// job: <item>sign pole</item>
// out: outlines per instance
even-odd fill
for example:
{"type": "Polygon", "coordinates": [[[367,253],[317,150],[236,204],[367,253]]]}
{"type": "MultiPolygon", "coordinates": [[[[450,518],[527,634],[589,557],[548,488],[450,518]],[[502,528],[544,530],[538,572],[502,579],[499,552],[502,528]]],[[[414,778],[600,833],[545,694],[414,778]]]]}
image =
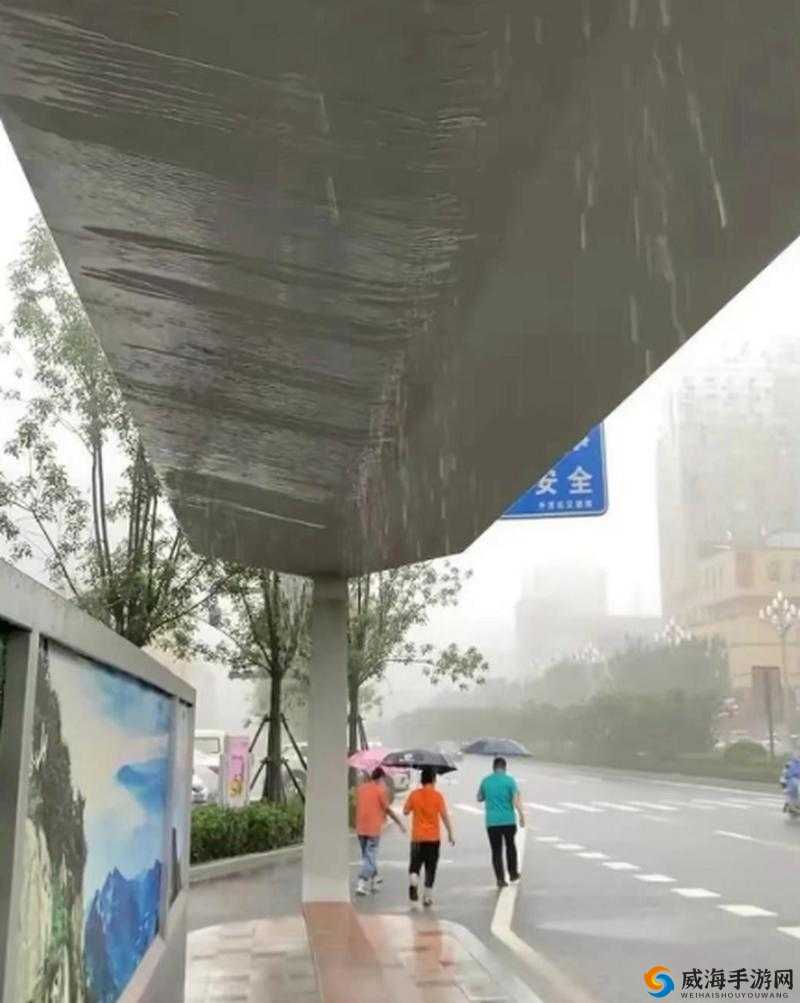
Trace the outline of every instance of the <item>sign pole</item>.
{"type": "Polygon", "coordinates": [[[772,700],[772,674],[768,671],[765,675],[765,691],[766,709],[769,734],[770,758],[774,761],[774,726],[772,700]]]}

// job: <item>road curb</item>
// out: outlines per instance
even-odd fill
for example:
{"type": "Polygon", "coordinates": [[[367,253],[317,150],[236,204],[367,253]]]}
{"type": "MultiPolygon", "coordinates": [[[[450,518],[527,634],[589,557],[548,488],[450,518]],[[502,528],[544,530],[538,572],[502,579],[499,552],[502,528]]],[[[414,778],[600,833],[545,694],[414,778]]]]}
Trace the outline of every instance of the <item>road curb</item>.
{"type": "Polygon", "coordinates": [[[507,990],[514,1003],[543,1003],[542,999],[520,978],[513,972],[509,971],[508,966],[502,963],[500,959],[479,937],[461,924],[449,920],[437,919],[437,926],[450,932],[483,966],[496,981],[507,990]]]}
{"type": "Polygon", "coordinates": [[[208,862],[191,866],[189,870],[189,881],[190,885],[243,873],[286,860],[290,860],[302,856],[303,844],[293,845],[259,853],[250,854],[208,862]]]}

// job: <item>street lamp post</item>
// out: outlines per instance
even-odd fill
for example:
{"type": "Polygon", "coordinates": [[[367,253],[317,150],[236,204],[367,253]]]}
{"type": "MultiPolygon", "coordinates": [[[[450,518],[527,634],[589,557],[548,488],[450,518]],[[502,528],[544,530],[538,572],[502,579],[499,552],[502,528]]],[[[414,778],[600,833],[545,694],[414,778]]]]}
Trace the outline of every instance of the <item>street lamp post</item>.
{"type": "Polygon", "coordinates": [[[693,639],[691,632],[685,630],[672,616],[662,632],[655,634],[654,639],[658,642],[665,643],[671,647],[676,647],[693,639]]]}
{"type": "Polygon", "coordinates": [[[800,609],[786,597],[782,591],[778,591],[775,596],[766,606],[759,610],[759,619],[770,624],[775,630],[779,638],[781,650],[781,665],[782,687],[788,699],[792,701],[792,693],[789,683],[786,659],[786,638],[788,633],[797,623],[800,618],[800,609]]]}
{"type": "Polygon", "coordinates": [[[581,664],[594,667],[603,666],[603,679],[599,680],[595,672],[593,679],[594,687],[596,690],[598,682],[602,685],[608,681],[609,674],[607,661],[596,645],[589,641],[581,647],[573,656],[574,661],[581,664]]]}

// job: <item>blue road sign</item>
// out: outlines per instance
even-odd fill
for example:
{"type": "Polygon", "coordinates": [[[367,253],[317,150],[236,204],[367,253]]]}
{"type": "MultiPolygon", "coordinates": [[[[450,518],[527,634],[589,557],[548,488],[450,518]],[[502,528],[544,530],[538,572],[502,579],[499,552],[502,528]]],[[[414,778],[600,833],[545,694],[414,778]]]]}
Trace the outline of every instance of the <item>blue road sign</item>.
{"type": "Polygon", "coordinates": [[[600,423],[565,456],[536,483],[521,496],[503,515],[503,519],[525,519],[586,516],[596,516],[604,514],[608,508],[604,439],[603,427],[600,423]]]}

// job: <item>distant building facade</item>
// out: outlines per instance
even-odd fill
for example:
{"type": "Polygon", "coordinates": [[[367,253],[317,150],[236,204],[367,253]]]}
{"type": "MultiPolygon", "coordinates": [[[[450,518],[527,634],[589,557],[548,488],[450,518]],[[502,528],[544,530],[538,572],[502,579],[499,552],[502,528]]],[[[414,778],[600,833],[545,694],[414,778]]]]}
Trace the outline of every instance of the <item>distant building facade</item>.
{"type": "Polygon", "coordinates": [[[800,632],[796,627],[787,634],[784,653],[777,631],[770,624],[759,619],[759,611],[781,590],[791,599],[800,602],[800,538],[791,546],[782,546],[768,540],[763,547],[753,549],[735,548],[722,549],[698,562],[698,586],[692,597],[692,603],[677,611],[681,624],[697,636],[720,636],[727,644],[731,682],[733,689],[743,694],[751,688],[753,665],[772,665],[781,668],[785,653],[787,682],[800,699],[800,632]]]}
{"type": "MultiPolygon", "coordinates": [[[[740,693],[750,690],[753,665],[780,664],[781,651],[776,631],[758,619],[758,612],[780,589],[791,598],[800,596],[800,426],[800,355],[796,349],[784,347],[776,354],[725,359],[712,371],[701,371],[686,379],[671,397],[657,455],[657,473],[662,601],[663,613],[700,636],[720,635],[727,643],[732,684],[740,693]]],[[[800,685],[800,635],[796,628],[787,637],[787,659],[792,686],[800,685]]]]}
{"type": "Polygon", "coordinates": [[[527,674],[544,671],[550,664],[575,653],[590,643],[605,654],[622,647],[627,638],[651,637],[660,629],[662,621],[659,617],[609,614],[607,608],[605,573],[599,568],[553,566],[534,571],[523,584],[522,595],[515,608],[515,644],[517,664],[525,666],[527,674]]]}

